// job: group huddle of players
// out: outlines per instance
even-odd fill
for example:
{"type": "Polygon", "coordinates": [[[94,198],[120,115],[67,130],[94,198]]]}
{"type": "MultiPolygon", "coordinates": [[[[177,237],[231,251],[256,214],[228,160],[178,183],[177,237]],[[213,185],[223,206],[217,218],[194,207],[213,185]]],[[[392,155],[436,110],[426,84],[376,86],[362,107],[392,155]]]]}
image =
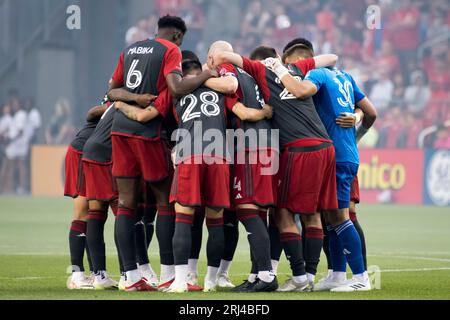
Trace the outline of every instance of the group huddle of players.
{"type": "Polygon", "coordinates": [[[334,67],[339,57],[332,54],[314,56],[313,44],[302,38],[293,40],[284,48],[282,58],[272,47],[260,46],[247,58],[234,53],[231,45],[224,41],[214,42],[209,49],[207,61],[203,67],[195,53],[178,49],[187,30],[183,19],[173,16],[164,16],[159,20],[156,38],[135,43],[123,51],[109,84],[109,90],[102,104],[89,110],[85,124],[69,147],[66,156],[66,176],[65,195],[74,198],[74,216],[69,237],[72,271],[67,284],[69,289],[116,289],[128,291],[159,291],[176,293],[194,291],[212,292],[223,286],[237,292],[304,292],[329,290],[337,292],[365,291],[371,289],[365,256],[364,235],[355,215],[355,203],[359,202],[357,176],[359,161],[357,142],[375,122],[376,111],[349,74],[334,67]],[[230,281],[228,273],[238,241],[239,220],[247,230],[252,268],[247,280],[236,288],[230,281]],[[106,274],[104,227],[109,207],[115,215],[114,237],[118,253],[121,277],[118,283],[106,274]],[[246,133],[257,132],[235,144],[231,160],[226,148],[211,148],[205,132],[211,130],[225,137],[229,128],[246,133]],[[199,286],[197,264],[202,241],[203,224],[205,220],[208,231],[206,254],[208,266],[203,286],[199,286]],[[155,227],[158,241],[161,267],[159,278],[150,265],[147,252],[155,227]],[[277,279],[277,266],[283,249],[290,264],[293,276],[279,287],[277,279]],[[315,276],[322,248],[327,256],[329,274],[315,284],[315,276]],[[83,264],[84,250],[88,257],[91,276],[85,276],[83,264]],[[268,157],[278,162],[277,170],[268,171],[268,157]],[[346,274],[347,263],[354,276],[348,280],[346,274]],[[273,141],[275,130],[280,140],[273,141]],[[180,153],[181,139],[184,147],[180,153]]]}

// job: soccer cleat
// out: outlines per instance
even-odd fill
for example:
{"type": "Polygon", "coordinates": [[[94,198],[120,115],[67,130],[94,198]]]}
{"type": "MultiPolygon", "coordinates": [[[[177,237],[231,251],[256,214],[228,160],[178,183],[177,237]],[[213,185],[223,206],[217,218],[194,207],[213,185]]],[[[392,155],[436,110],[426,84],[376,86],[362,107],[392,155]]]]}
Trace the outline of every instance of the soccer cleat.
{"type": "Polygon", "coordinates": [[[273,281],[269,283],[261,280],[262,279],[257,279],[256,284],[251,287],[247,292],[273,292],[277,290],[278,288],[278,284],[277,277],[275,277],[273,281]]]}
{"type": "Polygon", "coordinates": [[[207,281],[205,281],[205,283],[204,287],[203,292],[207,293],[208,292],[216,292],[217,290],[217,282],[207,281]]]}
{"type": "Polygon", "coordinates": [[[276,290],[278,292],[311,292],[312,288],[308,280],[301,283],[299,283],[295,282],[292,278],[286,281],[281,287],[276,290]]]}
{"type": "Polygon", "coordinates": [[[187,286],[188,284],[188,292],[200,292],[204,290],[205,289],[201,286],[197,285],[193,285],[188,283],[187,286]]]}
{"type": "Polygon", "coordinates": [[[251,282],[247,280],[245,280],[242,284],[237,286],[230,291],[234,292],[238,292],[236,293],[243,292],[248,292],[256,285],[257,281],[253,282],[251,282]]]}
{"type": "Polygon", "coordinates": [[[218,274],[218,279],[217,283],[218,287],[223,288],[235,288],[235,285],[232,283],[227,274],[220,274],[219,276],[218,274]]]}
{"type": "Polygon", "coordinates": [[[187,280],[188,284],[193,285],[195,286],[199,284],[198,277],[198,275],[194,273],[189,273],[187,276],[187,280]]]}
{"type": "Polygon", "coordinates": [[[146,280],[148,284],[156,288],[158,287],[158,279],[156,274],[149,272],[143,272],[142,274],[142,278],[146,280]]]}
{"type": "Polygon", "coordinates": [[[188,285],[187,283],[177,284],[174,282],[163,292],[168,293],[187,293],[188,291],[188,285]]]}
{"type": "Polygon", "coordinates": [[[128,283],[128,281],[126,281],[125,291],[127,292],[144,291],[156,291],[156,288],[148,284],[146,280],[142,278],[142,279],[135,283],[131,284],[128,283]]]}
{"type": "Polygon", "coordinates": [[[114,280],[109,277],[106,272],[102,272],[101,276],[95,276],[93,283],[93,286],[95,290],[114,290],[118,289],[118,285],[117,281],[114,280]]]}
{"type": "Polygon", "coordinates": [[[157,291],[165,292],[173,283],[175,279],[174,278],[170,280],[163,283],[160,283],[157,288],[159,290],[157,291]]]}
{"type": "Polygon", "coordinates": [[[342,286],[346,284],[346,280],[341,281],[329,274],[328,276],[320,280],[314,285],[313,290],[313,291],[317,292],[322,291],[328,291],[334,288],[336,288],[342,286]]]}
{"type": "Polygon", "coordinates": [[[125,291],[126,285],[126,277],[122,275],[120,278],[118,285],[118,290],[123,291],[125,291]]]}
{"type": "Polygon", "coordinates": [[[342,285],[331,289],[331,292],[346,292],[365,291],[369,291],[372,289],[371,286],[370,281],[367,277],[367,279],[362,279],[353,277],[353,278],[347,281],[342,285]]]}
{"type": "Polygon", "coordinates": [[[90,278],[78,279],[73,279],[72,275],[71,277],[70,275],[67,281],[67,288],[71,290],[90,290],[94,289],[94,287],[91,279],[90,278]]]}

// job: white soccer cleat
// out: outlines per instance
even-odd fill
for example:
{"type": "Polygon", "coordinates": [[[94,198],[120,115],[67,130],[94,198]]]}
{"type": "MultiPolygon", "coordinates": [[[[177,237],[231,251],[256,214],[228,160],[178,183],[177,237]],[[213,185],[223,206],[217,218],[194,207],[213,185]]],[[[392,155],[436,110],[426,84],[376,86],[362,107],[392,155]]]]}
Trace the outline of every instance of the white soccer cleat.
{"type": "Polygon", "coordinates": [[[101,272],[101,274],[94,277],[93,286],[95,290],[117,290],[118,288],[118,282],[110,278],[106,272],[101,272]]]}
{"type": "Polygon", "coordinates": [[[76,279],[72,276],[69,276],[68,280],[67,281],[67,288],[71,290],[90,290],[94,289],[94,287],[91,279],[89,278],[82,278],[76,279]]]}
{"type": "Polygon", "coordinates": [[[312,291],[312,287],[307,279],[305,282],[299,283],[295,282],[292,278],[286,281],[283,285],[276,290],[278,292],[310,292],[312,291]]]}
{"type": "Polygon", "coordinates": [[[120,278],[118,285],[118,290],[123,291],[125,291],[126,285],[126,278],[123,274],[120,278]]]}
{"type": "Polygon", "coordinates": [[[365,291],[369,291],[372,289],[371,286],[370,281],[368,278],[364,279],[360,277],[353,277],[353,278],[347,281],[342,285],[338,287],[331,289],[331,292],[346,292],[365,291]]]}
{"type": "Polygon", "coordinates": [[[329,291],[332,289],[345,285],[347,281],[344,279],[342,280],[338,279],[331,274],[328,274],[327,277],[323,278],[317,282],[314,286],[313,291],[319,292],[320,291],[329,291]]]}
{"type": "Polygon", "coordinates": [[[164,291],[166,293],[187,293],[188,291],[188,284],[186,283],[177,283],[174,282],[170,285],[171,286],[164,291]]]}
{"type": "Polygon", "coordinates": [[[218,279],[217,283],[218,287],[223,288],[235,288],[235,286],[231,281],[227,274],[220,274],[219,276],[218,274],[218,279]]]}
{"type": "Polygon", "coordinates": [[[194,286],[198,286],[199,284],[198,275],[194,273],[189,273],[187,276],[187,283],[194,286]]]}
{"type": "Polygon", "coordinates": [[[210,292],[216,292],[217,290],[217,282],[214,282],[205,280],[203,292],[207,293],[210,292]]]}
{"type": "Polygon", "coordinates": [[[156,274],[151,272],[144,272],[142,273],[141,273],[143,278],[147,281],[148,284],[156,288],[158,287],[159,282],[158,278],[156,274]]]}

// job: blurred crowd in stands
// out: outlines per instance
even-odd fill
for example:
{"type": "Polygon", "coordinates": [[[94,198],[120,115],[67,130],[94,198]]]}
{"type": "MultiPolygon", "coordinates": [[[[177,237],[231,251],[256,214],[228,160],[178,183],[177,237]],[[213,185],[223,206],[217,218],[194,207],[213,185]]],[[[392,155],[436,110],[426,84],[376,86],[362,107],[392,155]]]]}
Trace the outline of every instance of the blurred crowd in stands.
{"type": "Polygon", "coordinates": [[[71,108],[66,99],[61,98],[56,103],[51,118],[45,121],[41,118],[40,110],[36,107],[33,98],[24,98],[20,96],[17,90],[13,89],[9,91],[5,102],[1,105],[0,126],[0,194],[6,194],[10,195],[14,194],[21,195],[29,193],[30,189],[30,156],[31,146],[43,139],[47,145],[66,145],[70,143],[75,134],[75,128],[71,120],[71,108]],[[39,136],[44,137],[39,140],[39,136]],[[43,129],[41,133],[41,126],[43,129]]]}
{"type": "Polygon", "coordinates": [[[204,59],[209,43],[220,38],[231,41],[236,52],[247,55],[259,44],[271,45],[281,51],[286,43],[296,37],[305,37],[313,42],[317,53],[337,53],[340,57],[339,67],[349,71],[375,104],[381,115],[375,127],[362,142],[362,147],[399,148],[434,147],[439,148],[450,148],[450,137],[448,128],[450,117],[450,0],[342,0],[338,1],[282,0],[275,1],[263,0],[246,1],[200,0],[156,0],[155,13],[142,19],[126,33],[127,44],[153,36],[155,32],[158,16],[166,14],[179,15],[186,20],[189,30],[183,47],[195,51],[204,59]],[[428,136],[420,140],[420,133],[430,127],[428,136]],[[374,16],[378,11],[381,16],[374,16]]]}

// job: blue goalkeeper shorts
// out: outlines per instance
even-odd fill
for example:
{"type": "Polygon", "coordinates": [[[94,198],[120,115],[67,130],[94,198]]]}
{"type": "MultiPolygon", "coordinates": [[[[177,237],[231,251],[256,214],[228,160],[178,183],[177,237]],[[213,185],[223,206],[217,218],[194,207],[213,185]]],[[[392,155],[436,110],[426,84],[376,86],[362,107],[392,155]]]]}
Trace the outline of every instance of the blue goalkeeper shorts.
{"type": "Polygon", "coordinates": [[[337,162],[336,165],[337,194],[338,199],[338,203],[339,209],[349,208],[350,200],[351,187],[354,179],[358,172],[359,164],[346,162],[337,162]]]}

